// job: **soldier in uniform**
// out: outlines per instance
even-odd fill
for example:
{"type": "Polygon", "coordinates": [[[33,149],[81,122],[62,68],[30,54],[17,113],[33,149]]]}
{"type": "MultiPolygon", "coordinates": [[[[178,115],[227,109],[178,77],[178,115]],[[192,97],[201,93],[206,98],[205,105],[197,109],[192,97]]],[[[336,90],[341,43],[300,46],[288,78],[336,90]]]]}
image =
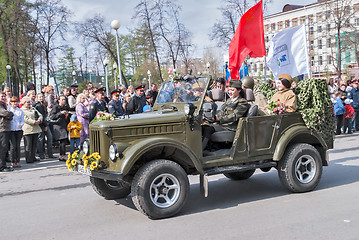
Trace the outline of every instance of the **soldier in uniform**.
{"type": "Polygon", "coordinates": [[[113,113],[116,117],[122,116],[126,113],[125,112],[122,106],[123,102],[120,99],[120,91],[116,90],[113,90],[111,93],[112,99],[109,103],[108,105],[109,113],[113,113]]]}
{"type": "Polygon", "coordinates": [[[104,100],[105,94],[105,88],[103,87],[101,88],[100,88],[95,91],[96,97],[96,99],[91,103],[89,111],[89,121],[91,122],[95,117],[98,111],[107,111],[107,109],[106,104],[104,100]]]}
{"type": "Polygon", "coordinates": [[[143,112],[143,108],[146,104],[146,99],[144,93],[144,85],[140,85],[135,88],[135,93],[131,98],[127,106],[126,112],[129,114],[141,113],[143,112]]]}
{"type": "Polygon", "coordinates": [[[242,84],[240,80],[236,79],[232,79],[229,86],[228,91],[230,98],[226,101],[218,115],[218,119],[221,125],[227,129],[232,131],[236,131],[237,126],[239,119],[247,113],[249,106],[247,102],[244,97],[244,93],[242,89],[242,84]]]}

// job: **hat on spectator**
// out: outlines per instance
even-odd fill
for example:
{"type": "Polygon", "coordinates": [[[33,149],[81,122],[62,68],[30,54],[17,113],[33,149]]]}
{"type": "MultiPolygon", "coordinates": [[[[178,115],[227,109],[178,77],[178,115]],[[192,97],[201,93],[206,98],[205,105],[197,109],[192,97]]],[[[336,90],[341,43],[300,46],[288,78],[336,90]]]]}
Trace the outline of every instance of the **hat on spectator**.
{"type": "Polygon", "coordinates": [[[114,89],[111,93],[111,97],[113,95],[120,95],[120,91],[119,91],[115,89],[115,91],[114,89]]]}
{"type": "Polygon", "coordinates": [[[135,90],[144,90],[145,86],[142,84],[141,84],[137,86],[136,85],[135,90]]]}
{"type": "Polygon", "coordinates": [[[104,94],[104,93],[106,90],[106,88],[104,87],[102,87],[98,89],[94,92],[97,93],[104,94]]]}
{"type": "Polygon", "coordinates": [[[352,83],[358,84],[358,80],[353,80],[352,83]]]}
{"type": "Polygon", "coordinates": [[[73,84],[69,87],[73,88],[77,88],[79,86],[77,84],[73,84]]]}
{"type": "Polygon", "coordinates": [[[290,88],[293,81],[292,77],[288,74],[280,74],[278,77],[278,78],[282,83],[285,87],[289,89],[290,88]]]}

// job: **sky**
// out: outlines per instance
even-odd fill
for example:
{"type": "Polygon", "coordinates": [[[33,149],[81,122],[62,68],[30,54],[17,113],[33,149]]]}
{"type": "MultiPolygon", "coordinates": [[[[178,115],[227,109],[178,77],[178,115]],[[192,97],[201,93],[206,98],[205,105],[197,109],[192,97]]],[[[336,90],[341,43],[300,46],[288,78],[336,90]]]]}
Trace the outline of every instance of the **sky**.
{"type": "MultiPolygon", "coordinates": [[[[180,15],[181,20],[192,34],[192,40],[196,47],[195,57],[201,57],[205,48],[212,48],[218,50],[215,46],[215,42],[210,40],[208,36],[214,23],[221,18],[221,13],[218,9],[224,1],[221,0],[176,0],[177,4],[182,6],[182,11],[180,15]]],[[[111,21],[115,19],[119,20],[121,24],[121,28],[118,30],[120,34],[127,34],[129,28],[133,28],[135,25],[132,17],[134,13],[134,9],[139,0],[104,0],[100,1],[96,0],[62,0],[62,3],[70,9],[74,14],[73,19],[80,22],[90,18],[97,14],[104,15],[109,24],[109,30],[111,21]]],[[[266,15],[281,12],[285,4],[296,4],[305,5],[317,2],[317,0],[272,0],[272,3],[268,7],[267,13],[266,15]]]]}

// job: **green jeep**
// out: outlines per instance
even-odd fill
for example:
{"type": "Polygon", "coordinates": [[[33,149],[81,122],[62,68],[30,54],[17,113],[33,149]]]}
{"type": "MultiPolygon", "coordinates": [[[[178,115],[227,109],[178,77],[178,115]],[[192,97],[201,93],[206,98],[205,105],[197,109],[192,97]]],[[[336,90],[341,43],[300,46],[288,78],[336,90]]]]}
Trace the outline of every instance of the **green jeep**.
{"type": "Polygon", "coordinates": [[[191,77],[185,80],[165,82],[160,91],[152,112],[126,116],[119,120],[95,122],[90,125],[90,139],[84,143],[83,148],[84,153],[89,154],[99,152],[104,166],[99,170],[89,171],[79,168],[79,172],[90,175],[90,180],[94,189],[98,194],[106,199],[115,199],[124,198],[131,194],[133,202],[138,210],[152,219],[166,218],[177,214],[185,204],[189,193],[189,181],[187,175],[200,175],[201,192],[206,196],[208,195],[208,185],[207,176],[218,174],[223,174],[231,180],[242,180],[247,179],[253,175],[256,169],[260,169],[265,172],[274,167],[278,170],[279,177],[284,186],[292,192],[305,192],[313,190],[319,183],[322,173],[322,166],[328,166],[329,162],[327,150],[333,147],[333,142],[328,143],[324,141],[321,135],[305,126],[300,113],[291,113],[269,116],[253,116],[253,112],[239,120],[236,132],[228,131],[215,124],[216,132],[212,134],[210,147],[203,151],[201,126],[204,114],[203,107],[206,90],[210,82],[210,77],[191,77]],[[201,92],[194,94],[194,90],[201,88],[201,92]]]}

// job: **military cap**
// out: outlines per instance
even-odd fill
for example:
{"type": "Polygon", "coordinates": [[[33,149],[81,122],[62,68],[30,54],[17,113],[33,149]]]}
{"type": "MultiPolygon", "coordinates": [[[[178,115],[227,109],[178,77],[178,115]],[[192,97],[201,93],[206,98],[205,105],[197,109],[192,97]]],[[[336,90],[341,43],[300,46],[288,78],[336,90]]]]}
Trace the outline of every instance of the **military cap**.
{"type": "Polygon", "coordinates": [[[278,77],[279,80],[285,79],[290,82],[290,85],[293,81],[292,77],[288,74],[280,74],[278,77]]]}
{"type": "Polygon", "coordinates": [[[358,80],[353,80],[352,83],[354,84],[358,84],[358,80]]]}
{"type": "Polygon", "coordinates": [[[237,79],[232,79],[230,82],[230,87],[231,87],[238,88],[236,89],[242,88],[242,84],[241,80],[237,79]]]}
{"type": "Polygon", "coordinates": [[[106,89],[105,87],[102,87],[98,89],[94,92],[96,93],[100,93],[105,94],[103,93],[107,90],[106,89]]]}
{"type": "Polygon", "coordinates": [[[145,86],[142,84],[141,84],[137,86],[136,85],[135,90],[144,90],[145,86]]]}
{"type": "Polygon", "coordinates": [[[114,89],[111,93],[111,95],[119,95],[120,93],[120,91],[119,91],[115,89],[115,91],[114,89]]]}

